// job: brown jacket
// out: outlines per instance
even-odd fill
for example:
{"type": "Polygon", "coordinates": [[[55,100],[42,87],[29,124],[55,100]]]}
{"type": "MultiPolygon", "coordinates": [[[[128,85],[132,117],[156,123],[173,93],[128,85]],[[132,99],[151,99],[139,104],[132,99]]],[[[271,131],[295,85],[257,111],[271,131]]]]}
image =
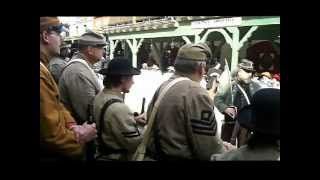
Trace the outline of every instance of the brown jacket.
{"type": "Polygon", "coordinates": [[[48,60],[47,56],[40,52],[40,61],[44,66],[40,65],[40,152],[42,157],[50,158],[63,157],[74,159],[80,158],[82,154],[82,148],[79,143],[77,143],[75,135],[72,131],[67,128],[69,124],[75,124],[75,120],[65,108],[59,99],[60,97],[59,93],[58,88],[52,76],[46,67],[43,67],[48,65],[48,60]]]}
{"type": "MultiPolygon", "coordinates": [[[[210,160],[210,154],[221,153],[225,151],[221,141],[216,135],[217,125],[213,109],[213,103],[205,89],[201,87],[199,83],[189,80],[185,80],[180,82],[179,82],[169,89],[159,105],[158,110],[155,117],[155,121],[151,133],[150,143],[147,146],[147,151],[151,154],[157,154],[161,150],[165,155],[179,159],[210,160]],[[158,144],[160,148],[156,147],[158,144]]],[[[159,88],[155,94],[149,106],[147,114],[148,120],[155,102],[159,94],[159,88]]],[[[179,76],[175,75],[160,86],[160,93],[168,83],[179,76]]]]}

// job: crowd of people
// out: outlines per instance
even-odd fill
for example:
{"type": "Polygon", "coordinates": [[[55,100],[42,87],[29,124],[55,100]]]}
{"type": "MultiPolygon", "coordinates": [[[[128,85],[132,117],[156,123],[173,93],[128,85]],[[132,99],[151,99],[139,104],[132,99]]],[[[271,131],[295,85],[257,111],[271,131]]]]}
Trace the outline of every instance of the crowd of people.
{"type": "MultiPolygon", "coordinates": [[[[131,60],[125,57],[116,57],[111,60],[106,60],[104,48],[107,42],[105,37],[93,31],[86,32],[79,38],[79,50],[70,57],[70,47],[63,43],[63,39],[60,34],[65,30],[57,17],[40,17],[40,161],[58,161],[67,160],[88,162],[93,161],[187,161],[195,160],[208,161],[231,160],[280,160],[280,74],[273,71],[272,56],[260,56],[264,62],[257,73],[253,61],[249,59],[242,59],[234,72],[230,72],[227,63],[222,68],[218,62],[212,63],[213,54],[209,46],[205,43],[186,44],[179,48],[173,63],[168,70],[175,73],[157,88],[149,105],[146,112],[134,113],[124,102],[124,95],[130,92],[130,88],[134,85],[133,76],[142,74],[140,70],[132,66],[131,60]],[[225,116],[221,132],[221,139],[217,134],[217,122],[214,111],[215,107],[225,116]],[[207,88],[203,88],[199,83],[205,79],[207,80],[207,88]],[[100,61],[100,68],[94,67],[100,61]]],[[[149,56],[146,64],[141,65],[143,69],[152,70],[159,70],[152,56],[149,56]]]]}

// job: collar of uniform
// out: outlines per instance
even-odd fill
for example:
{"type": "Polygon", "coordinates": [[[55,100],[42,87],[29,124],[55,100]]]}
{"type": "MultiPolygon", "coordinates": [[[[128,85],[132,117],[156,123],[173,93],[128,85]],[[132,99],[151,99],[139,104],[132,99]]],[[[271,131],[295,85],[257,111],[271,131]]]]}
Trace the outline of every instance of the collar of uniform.
{"type": "Polygon", "coordinates": [[[170,79],[175,79],[180,77],[184,77],[189,78],[187,76],[183,76],[178,74],[175,74],[171,76],[170,79]]]}
{"type": "Polygon", "coordinates": [[[87,61],[87,60],[84,54],[83,54],[79,52],[75,54],[72,58],[73,59],[81,59],[85,60],[87,64],[88,64],[91,69],[93,69],[93,65],[87,61]]]}
{"type": "Polygon", "coordinates": [[[114,95],[118,96],[121,100],[123,95],[122,96],[121,92],[116,91],[111,89],[104,88],[103,91],[105,93],[114,95]]]}
{"type": "Polygon", "coordinates": [[[175,74],[173,75],[168,79],[172,80],[180,77],[184,77],[189,79],[190,80],[192,79],[186,75],[175,74]]]}
{"type": "Polygon", "coordinates": [[[48,55],[47,55],[43,52],[40,50],[40,62],[42,62],[47,68],[49,63],[49,59],[48,55]]]}

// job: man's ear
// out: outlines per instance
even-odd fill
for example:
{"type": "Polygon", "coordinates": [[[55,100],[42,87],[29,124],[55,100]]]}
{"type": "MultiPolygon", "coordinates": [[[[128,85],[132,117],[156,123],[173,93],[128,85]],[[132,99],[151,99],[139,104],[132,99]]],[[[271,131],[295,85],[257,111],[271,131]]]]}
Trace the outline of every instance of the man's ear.
{"type": "Polygon", "coordinates": [[[202,75],[206,74],[205,66],[202,64],[199,66],[198,66],[197,70],[199,74],[199,75],[204,76],[202,75]]]}
{"type": "Polygon", "coordinates": [[[42,42],[43,40],[44,44],[48,44],[49,42],[49,38],[48,40],[49,34],[47,31],[44,31],[40,33],[40,37],[42,42]]]}

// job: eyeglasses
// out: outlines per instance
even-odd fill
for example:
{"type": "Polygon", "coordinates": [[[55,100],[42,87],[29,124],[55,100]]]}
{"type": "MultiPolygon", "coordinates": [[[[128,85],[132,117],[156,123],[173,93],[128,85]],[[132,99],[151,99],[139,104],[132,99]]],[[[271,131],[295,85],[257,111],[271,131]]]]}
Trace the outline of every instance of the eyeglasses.
{"type": "Polygon", "coordinates": [[[63,32],[67,32],[69,31],[65,28],[63,24],[61,24],[57,26],[50,26],[48,27],[48,31],[54,31],[58,33],[59,34],[63,32]]]}
{"type": "Polygon", "coordinates": [[[66,37],[66,36],[68,32],[68,30],[61,24],[57,26],[49,26],[47,30],[48,30],[49,33],[51,31],[55,32],[63,38],[66,37]]]}

